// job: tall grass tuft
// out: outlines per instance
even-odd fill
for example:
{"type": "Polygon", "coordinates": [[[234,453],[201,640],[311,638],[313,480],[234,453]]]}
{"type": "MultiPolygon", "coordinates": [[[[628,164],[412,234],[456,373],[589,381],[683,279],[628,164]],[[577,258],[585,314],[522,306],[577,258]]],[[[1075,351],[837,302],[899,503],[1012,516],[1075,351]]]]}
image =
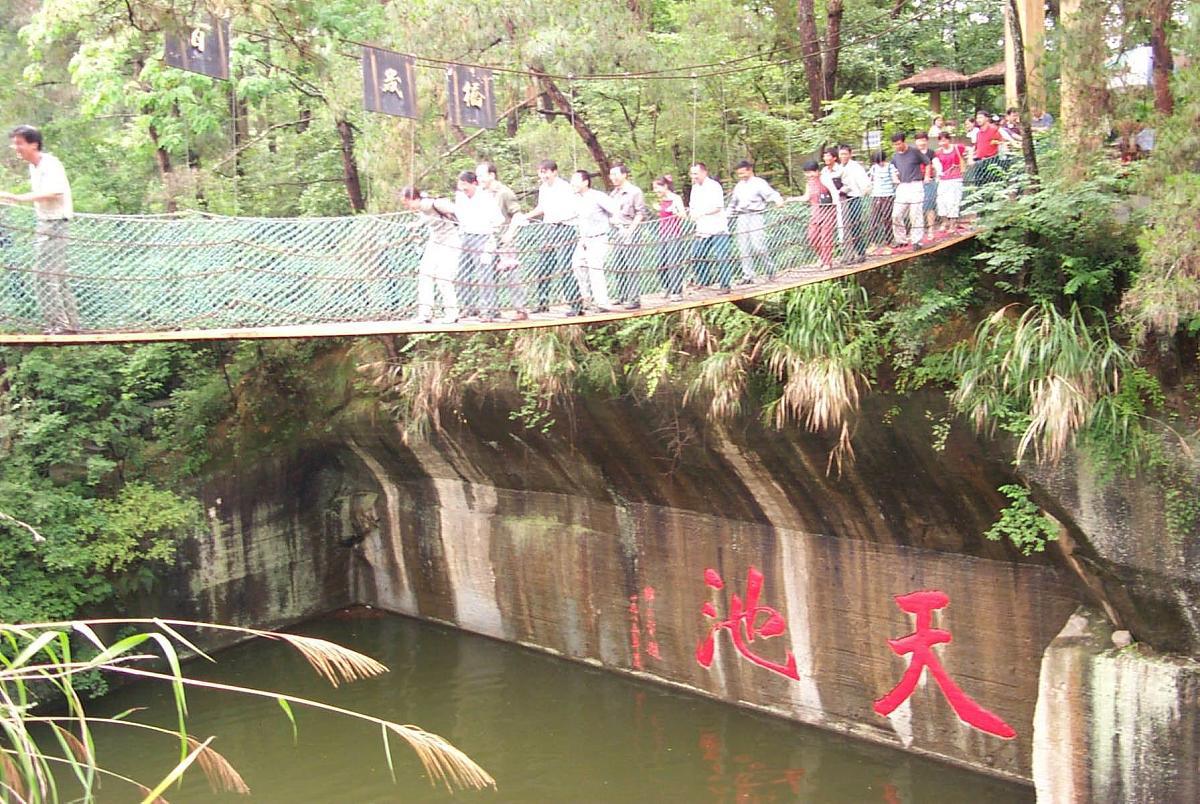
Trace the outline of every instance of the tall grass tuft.
{"type": "Polygon", "coordinates": [[[998,311],[978,325],[973,343],[960,345],[954,359],[960,379],[951,399],[959,411],[969,416],[980,431],[1003,427],[1019,435],[1018,462],[1032,449],[1037,461],[1057,462],[1075,442],[1076,437],[1112,409],[1104,403],[1119,393],[1123,374],[1133,368],[1132,356],[1112,338],[1102,311],[1094,310],[1095,323],[1089,326],[1080,307],[1073,304],[1065,315],[1050,303],[1031,306],[1015,317],[1012,306],[998,311]]]}

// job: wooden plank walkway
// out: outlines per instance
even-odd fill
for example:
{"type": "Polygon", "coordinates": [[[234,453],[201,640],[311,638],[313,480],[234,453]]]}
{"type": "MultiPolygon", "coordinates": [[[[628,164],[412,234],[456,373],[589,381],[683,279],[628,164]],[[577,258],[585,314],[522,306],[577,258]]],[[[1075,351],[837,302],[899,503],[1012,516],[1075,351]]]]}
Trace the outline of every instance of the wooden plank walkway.
{"type": "Polygon", "coordinates": [[[862,263],[837,267],[831,271],[819,272],[810,267],[785,269],[769,281],[760,280],[754,284],[737,286],[724,295],[710,289],[691,290],[681,301],[668,301],[663,293],[646,294],[641,297],[642,307],[636,310],[616,310],[571,317],[564,317],[565,305],[546,313],[531,315],[528,320],[462,321],[452,324],[424,323],[410,319],[331,323],[248,328],[183,329],[139,332],[117,331],[94,331],[65,334],[0,334],[0,345],[73,345],[127,343],[272,339],[298,339],[432,333],[467,333],[604,323],[651,315],[676,312],[762,296],[869,271],[910,260],[953,247],[976,236],[979,232],[975,230],[939,240],[917,251],[867,259],[862,263]]]}

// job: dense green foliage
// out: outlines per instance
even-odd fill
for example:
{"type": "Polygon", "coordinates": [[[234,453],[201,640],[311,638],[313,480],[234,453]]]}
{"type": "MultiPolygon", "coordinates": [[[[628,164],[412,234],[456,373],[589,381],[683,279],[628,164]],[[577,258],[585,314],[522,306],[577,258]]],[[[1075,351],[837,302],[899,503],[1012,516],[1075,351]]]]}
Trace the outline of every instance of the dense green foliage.
{"type": "MultiPolygon", "coordinates": [[[[1153,334],[1169,339],[1181,330],[1194,339],[1200,332],[1200,229],[1195,224],[1200,201],[1200,69],[1194,57],[1190,66],[1177,72],[1174,78],[1176,113],[1157,120],[1156,137],[1157,147],[1138,175],[1140,189],[1151,198],[1147,216],[1150,224],[1140,237],[1143,269],[1124,301],[1132,332],[1139,340],[1153,334]]],[[[1200,16],[1193,7],[1189,25],[1182,31],[1180,53],[1200,53],[1200,16]]]]}
{"type": "Polygon", "coordinates": [[[115,596],[150,590],[175,560],[177,543],[202,525],[194,490],[202,472],[229,456],[252,455],[259,447],[275,448],[296,439],[322,394],[308,383],[314,358],[329,344],[244,344],[232,350],[205,345],[161,344],[133,347],[3,349],[0,353],[0,511],[21,521],[0,519],[0,622],[24,622],[75,616],[79,612],[107,611],[115,596]]]}
{"type": "Polygon", "coordinates": [[[176,541],[199,523],[196,505],[170,487],[169,457],[162,453],[163,409],[154,406],[175,391],[181,372],[195,372],[194,355],[184,346],[161,346],[127,350],[117,348],[5,350],[0,356],[5,391],[0,421],[4,436],[0,444],[0,509],[28,523],[45,541],[37,541],[29,530],[11,522],[0,524],[0,620],[10,622],[71,615],[105,601],[115,592],[147,587],[159,569],[173,561],[176,541]]]}
{"type": "Polygon", "coordinates": [[[1007,484],[997,489],[1011,501],[1008,506],[1002,509],[1000,519],[984,534],[991,540],[1007,539],[1025,555],[1044,551],[1048,541],[1055,541],[1058,537],[1057,526],[1039,510],[1037,506],[1031,499],[1029,490],[1021,485],[1007,484]]]}

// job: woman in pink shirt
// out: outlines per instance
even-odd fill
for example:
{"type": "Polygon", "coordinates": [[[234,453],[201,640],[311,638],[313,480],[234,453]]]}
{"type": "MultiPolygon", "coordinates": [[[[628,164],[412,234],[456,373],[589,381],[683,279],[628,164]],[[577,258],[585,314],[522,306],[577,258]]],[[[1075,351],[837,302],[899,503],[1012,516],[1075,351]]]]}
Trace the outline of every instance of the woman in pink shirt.
{"type": "Polygon", "coordinates": [[[685,247],[683,241],[683,223],[686,213],[684,201],[674,190],[673,179],[670,175],[663,175],[652,182],[652,191],[658,195],[659,272],[660,279],[668,295],[668,301],[676,301],[682,299],[683,278],[684,266],[687,261],[685,247]]]}
{"type": "Polygon", "coordinates": [[[963,193],[963,178],[966,167],[966,152],[963,146],[953,143],[948,132],[943,132],[938,136],[939,146],[933,157],[933,164],[938,177],[936,202],[938,215],[941,220],[937,233],[951,233],[959,231],[960,211],[963,193]]]}

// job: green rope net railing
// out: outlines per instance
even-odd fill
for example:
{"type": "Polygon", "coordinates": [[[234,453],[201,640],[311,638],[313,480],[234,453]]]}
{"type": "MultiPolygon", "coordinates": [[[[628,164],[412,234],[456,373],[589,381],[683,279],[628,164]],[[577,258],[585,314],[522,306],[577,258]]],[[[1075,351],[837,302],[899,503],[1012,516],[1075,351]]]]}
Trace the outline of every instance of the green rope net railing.
{"type": "MultiPolygon", "coordinates": [[[[477,315],[486,319],[525,310],[544,317],[568,316],[590,305],[645,303],[646,310],[667,305],[699,285],[725,289],[740,282],[761,281],[787,269],[807,278],[834,271],[834,263],[856,262],[886,250],[896,237],[891,207],[866,197],[859,207],[836,210],[793,201],[760,214],[730,218],[726,237],[698,238],[691,220],[651,218],[633,230],[612,230],[604,238],[580,238],[574,226],[530,224],[493,236],[460,235],[453,226],[417,213],[286,219],[220,217],[200,213],[136,216],[79,214],[68,222],[37,222],[27,207],[0,207],[0,330],[9,334],[71,331],[122,333],[309,325],[477,315]]],[[[965,224],[986,195],[1009,191],[1019,179],[1014,167],[976,163],[967,173],[961,221],[965,224]]]]}

